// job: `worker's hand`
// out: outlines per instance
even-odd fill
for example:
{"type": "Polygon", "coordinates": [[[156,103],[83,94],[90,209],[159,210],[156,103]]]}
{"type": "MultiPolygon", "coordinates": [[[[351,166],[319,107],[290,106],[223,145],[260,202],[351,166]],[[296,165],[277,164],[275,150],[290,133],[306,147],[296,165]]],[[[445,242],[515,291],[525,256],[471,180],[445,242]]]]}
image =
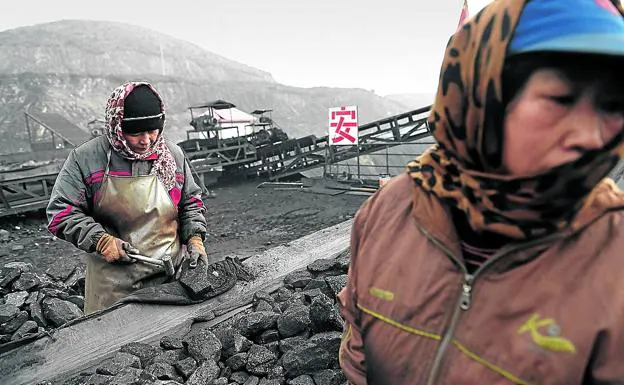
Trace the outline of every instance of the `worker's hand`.
{"type": "Polygon", "coordinates": [[[122,262],[130,263],[135,262],[126,253],[130,253],[139,254],[139,251],[127,242],[108,234],[104,234],[98,241],[96,245],[96,250],[107,263],[122,262]]]}
{"type": "Polygon", "coordinates": [[[187,257],[189,260],[189,268],[196,268],[200,261],[204,263],[206,267],[209,263],[208,257],[201,237],[199,236],[192,236],[187,243],[187,257]]]}
{"type": "Polygon", "coordinates": [[[186,245],[186,251],[184,254],[184,259],[176,271],[174,277],[178,280],[180,279],[184,271],[188,269],[194,269],[201,265],[201,269],[207,270],[208,264],[212,262],[208,258],[201,236],[192,236],[188,241],[186,245]]]}

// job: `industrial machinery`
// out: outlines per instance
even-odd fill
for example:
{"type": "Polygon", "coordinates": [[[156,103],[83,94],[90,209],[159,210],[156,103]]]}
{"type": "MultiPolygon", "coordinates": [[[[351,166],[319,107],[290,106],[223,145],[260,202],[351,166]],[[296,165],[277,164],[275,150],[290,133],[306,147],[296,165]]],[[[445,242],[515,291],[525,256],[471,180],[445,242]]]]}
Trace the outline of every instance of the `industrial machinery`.
{"type": "Polygon", "coordinates": [[[46,206],[57,175],[71,150],[91,138],[89,134],[57,113],[25,111],[26,129],[30,144],[30,151],[4,155],[0,155],[0,217],[41,209],[46,206]]]}
{"type": "MultiPolygon", "coordinates": [[[[236,109],[234,104],[223,100],[217,100],[203,105],[191,107],[191,129],[187,131],[187,139],[179,143],[188,159],[197,182],[203,187],[212,185],[222,176],[248,177],[263,176],[273,181],[296,176],[313,169],[323,168],[403,144],[416,142],[431,135],[427,121],[430,106],[378,120],[359,126],[359,144],[355,146],[329,146],[328,136],[319,137],[312,135],[291,139],[272,119],[270,110],[256,110],[249,114],[236,109]],[[205,110],[199,114],[193,113],[199,109],[205,110]]],[[[88,130],[82,130],[59,115],[26,113],[28,130],[32,148],[31,152],[0,156],[0,216],[17,214],[45,207],[52,187],[64,160],[72,149],[94,136],[101,135],[104,122],[95,119],[88,124],[88,130]],[[39,139],[35,132],[44,132],[47,140],[39,139]]]]}
{"type": "Polygon", "coordinates": [[[189,107],[191,118],[190,125],[194,128],[187,131],[187,139],[179,143],[190,159],[205,158],[219,158],[225,167],[245,162],[254,156],[256,147],[277,143],[288,139],[287,134],[274,123],[270,115],[265,116],[273,110],[255,110],[251,114],[247,114],[237,109],[234,104],[223,100],[216,100],[212,102],[197,106],[189,107]],[[193,113],[198,110],[206,110],[198,115],[193,113]]]}
{"type": "Polygon", "coordinates": [[[87,124],[87,128],[93,138],[97,137],[104,134],[105,126],[105,121],[101,119],[96,119],[89,121],[87,124]]]}
{"type": "Polygon", "coordinates": [[[249,141],[256,147],[278,143],[288,140],[288,136],[273,120],[271,114],[273,109],[256,109],[251,114],[257,117],[257,121],[251,124],[252,132],[249,136],[249,141]]]}

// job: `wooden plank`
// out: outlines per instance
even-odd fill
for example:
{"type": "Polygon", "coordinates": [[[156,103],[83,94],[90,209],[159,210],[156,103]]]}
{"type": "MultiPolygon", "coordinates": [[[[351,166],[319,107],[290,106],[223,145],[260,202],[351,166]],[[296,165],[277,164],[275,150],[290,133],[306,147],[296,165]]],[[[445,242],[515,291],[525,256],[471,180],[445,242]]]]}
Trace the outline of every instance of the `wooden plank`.
{"type": "Polygon", "coordinates": [[[17,170],[8,171],[0,173],[0,182],[6,183],[15,182],[19,182],[21,183],[27,180],[50,178],[54,180],[63,166],[64,160],[58,160],[45,165],[17,170]]]}
{"type": "Polygon", "coordinates": [[[22,163],[30,161],[44,161],[57,159],[62,160],[66,159],[69,154],[73,148],[63,148],[65,149],[60,149],[37,151],[22,152],[18,153],[4,154],[0,155],[0,165],[7,163],[22,163]]]}
{"type": "Polygon", "coordinates": [[[48,202],[47,198],[43,200],[27,203],[23,203],[15,206],[12,202],[12,207],[6,208],[0,206],[0,217],[10,216],[11,215],[16,215],[25,212],[39,210],[44,208],[47,206],[48,202]]]}
{"type": "Polygon", "coordinates": [[[183,333],[190,325],[193,318],[201,316],[212,310],[220,314],[219,309],[230,309],[249,300],[255,291],[273,289],[279,284],[285,275],[295,270],[303,268],[316,259],[333,257],[348,247],[352,220],[324,229],[292,242],[287,246],[280,246],[245,260],[244,264],[249,267],[256,277],[251,283],[239,282],[233,289],[219,296],[199,304],[188,306],[174,306],[135,304],[129,304],[112,311],[59,330],[54,335],[54,340],[47,337],[0,355],[0,383],[4,385],[17,385],[34,383],[72,376],[94,367],[117,352],[122,345],[136,341],[150,343],[157,343],[162,336],[183,333]]]}

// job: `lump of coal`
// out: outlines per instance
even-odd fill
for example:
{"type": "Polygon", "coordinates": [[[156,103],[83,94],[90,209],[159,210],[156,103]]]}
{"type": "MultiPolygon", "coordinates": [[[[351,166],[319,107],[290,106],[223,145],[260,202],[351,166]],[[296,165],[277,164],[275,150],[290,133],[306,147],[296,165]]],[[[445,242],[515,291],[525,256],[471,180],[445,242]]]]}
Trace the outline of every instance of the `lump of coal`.
{"type": "Polygon", "coordinates": [[[55,326],[60,326],[76,318],[83,316],[83,312],[74,303],[51,297],[46,297],[42,302],[43,316],[55,326]]]}
{"type": "Polygon", "coordinates": [[[312,273],[304,269],[300,269],[302,270],[297,270],[292,272],[288,274],[284,277],[284,284],[288,287],[299,288],[303,288],[313,279],[312,273]]]}
{"type": "Polygon", "coordinates": [[[191,269],[188,261],[184,261],[182,268],[183,270],[179,282],[189,293],[193,299],[208,299],[219,295],[233,288],[238,280],[249,281],[253,279],[253,277],[237,258],[226,257],[226,259],[211,264],[207,266],[200,264],[195,268],[191,269]]]}

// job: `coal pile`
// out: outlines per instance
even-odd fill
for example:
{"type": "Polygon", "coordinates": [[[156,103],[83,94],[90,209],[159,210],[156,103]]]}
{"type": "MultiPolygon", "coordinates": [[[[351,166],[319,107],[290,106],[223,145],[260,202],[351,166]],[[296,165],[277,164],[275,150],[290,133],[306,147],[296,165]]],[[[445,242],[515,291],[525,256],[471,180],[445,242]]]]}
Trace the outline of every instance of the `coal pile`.
{"type": "Polygon", "coordinates": [[[338,310],[336,295],[345,285],[349,259],[348,253],[343,253],[335,259],[324,259],[315,261],[304,269],[293,272],[286,276],[281,287],[273,293],[261,292],[255,293],[252,308],[219,325],[210,327],[197,323],[187,335],[180,337],[164,336],[158,346],[136,342],[124,346],[110,359],[104,362],[92,372],[73,379],[72,384],[93,385],[99,384],[170,385],[181,384],[198,385],[341,385],[347,382],[339,366],[338,355],[343,323],[338,310]]]}
{"type": "Polygon", "coordinates": [[[85,270],[83,265],[73,266],[68,269],[64,266],[57,264],[47,270],[45,274],[37,273],[31,263],[13,262],[6,264],[0,268],[0,345],[4,344],[55,328],[83,315],[84,301],[84,284],[85,270]]]}

